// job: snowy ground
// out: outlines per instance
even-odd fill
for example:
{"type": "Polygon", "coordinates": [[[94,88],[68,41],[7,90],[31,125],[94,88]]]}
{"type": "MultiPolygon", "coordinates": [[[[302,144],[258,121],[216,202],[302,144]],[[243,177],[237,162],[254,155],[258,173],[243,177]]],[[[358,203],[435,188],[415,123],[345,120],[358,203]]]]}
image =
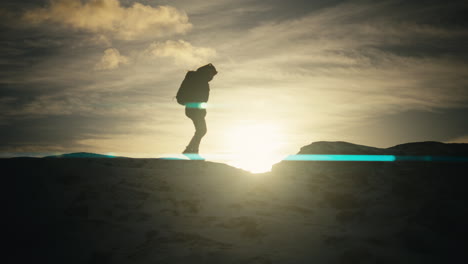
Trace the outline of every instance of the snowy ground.
{"type": "Polygon", "coordinates": [[[7,230],[14,264],[26,260],[38,262],[44,260],[48,263],[428,263],[455,262],[456,258],[465,257],[466,236],[467,196],[464,191],[467,181],[464,176],[468,167],[467,163],[445,163],[317,162],[284,162],[275,166],[272,173],[253,174],[222,164],[200,161],[182,161],[153,159],[95,158],[76,159],[0,159],[0,166],[6,171],[8,206],[7,212],[12,213],[7,230]]]}

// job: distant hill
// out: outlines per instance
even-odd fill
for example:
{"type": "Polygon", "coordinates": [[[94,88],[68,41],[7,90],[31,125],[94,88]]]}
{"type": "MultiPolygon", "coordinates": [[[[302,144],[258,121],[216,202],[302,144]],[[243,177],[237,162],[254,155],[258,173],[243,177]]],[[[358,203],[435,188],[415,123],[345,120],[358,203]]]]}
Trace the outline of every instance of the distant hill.
{"type": "Polygon", "coordinates": [[[394,160],[385,160],[388,161],[442,161],[468,162],[468,144],[464,143],[445,143],[428,141],[426,142],[415,142],[402,144],[387,148],[379,148],[339,141],[319,141],[310,144],[301,148],[297,155],[292,155],[277,164],[273,165],[273,170],[281,168],[283,169],[288,167],[294,170],[303,165],[307,167],[311,164],[304,156],[311,155],[395,155],[394,160]],[[302,165],[296,164],[298,161],[304,161],[302,165]],[[299,156],[296,158],[293,156],[299,156]]]}
{"type": "Polygon", "coordinates": [[[46,158],[125,158],[123,157],[119,157],[117,156],[100,154],[84,152],[79,152],[75,153],[70,153],[66,154],[54,155],[43,157],[46,158]]]}
{"type": "Polygon", "coordinates": [[[340,141],[335,142],[323,141],[314,142],[309,145],[305,146],[301,148],[298,154],[347,154],[352,155],[350,154],[357,155],[363,154],[372,155],[385,155],[387,150],[378,148],[361,145],[340,141]]]}
{"type": "MultiPolygon", "coordinates": [[[[423,142],[415,142],[402,144],[387,148],[379,148],[351,143],[342,141],[317,141],[301,148],[297,154],[317,154],[366,155],[426,155],[449,156],[468,156],[468,143],[445,143],[429,141],[423,142]]],[[[84,152],[77,152],[75,153],[71,153],[47,156],[43,158],[125,158],[127,157],[84,152]]],[[[21,157],[25,159],[29,157],[21,157]]]]}
{"type": "Polygon", "coordinates": [[[387,149],[395,155],[426,155],[449,156],[458,156],[462,155],[464,156],[468,155],[468,144],[464,143],[445,143],[428,141],[426,142],[418,142],[402,144],[391,147],[387,149]]]}
{"type": "Polygon", "coordinates": [[[298,154],[333,154],[366,155],[435,155],[442,156],[449,155],[453,156],[468,155],[468,144],[464,143],[445,143],[429,141],[425,142],[417,142],[401,144],[388,148],[379,148],[345,142],[339,141],[335,142],[327,141],[321,141],[315,142],[301,148],[298,154]]]}

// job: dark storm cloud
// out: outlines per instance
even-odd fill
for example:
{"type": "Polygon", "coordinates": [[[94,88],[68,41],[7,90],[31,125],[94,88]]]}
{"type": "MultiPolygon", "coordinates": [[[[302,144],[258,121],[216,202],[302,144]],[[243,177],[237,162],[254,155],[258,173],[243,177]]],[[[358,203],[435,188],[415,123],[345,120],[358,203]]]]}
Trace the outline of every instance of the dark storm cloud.
{"type": "Polygon", "coordinates": [[[450,1],[434,0],[410,1],[401,1],[390,1],[389,7],[403,20],[415,21],[420,24],[426,24],[448,28],[465,29],[468,24],[468,19],[465,14],[468,10],[468,2],[461,0],[450,1]]]}
{"type": "MultiPolygon", "coordinates": [[[[1,125],[2,131],[2,150],[9,149],[14,149],[21,152],[38,150],[38,147],[53,146],[56,148],[60,148],[73,142],[80,138],[82,134],[96,133],[100,128],[108,126],[110,122],[105,120],[97,120],[94,118],[87,118],[76,116],[50,116],[52,117],[36,118],[33,119],[27,118],[11,120],[7,125],[1,125]]],[[[51,151],[58,151],[56,149],[51,151]]]]}
{"type": "Polygon", "coordinates": [[[468,5],[466,1],[449,1],[427,0],[425,1],[388,1],[383,10],[373,18],[371,14],[366,13],[364,18],[378,21],[384,19],[391,26],[401,26],[402,28],[389,31],[388,41],[375,45],[371,45],[370,48],[374,48],[403,57],[437,57],[448,56],[454,59],[464,60],[468,58],[468,31],[466,30],[468,25],[468,17],[465,15],[468,11],[468,5]],[[399,33],[406,28],[410,34],[401,39],[399,33]]]}
{"type": "MultiPolygon", "coordinates": [[[[45,148],[49,151],[66,151],[66,149],[73,149],[76,151],[82,151],[88,149],[89,145],[78,143],[84,137],[88,139],[98,139],[104,137],[98,135],[125,135],[128,133],[129,121],[126,117],[115,117],[111,119],[105,117],[97,116],[62,115],[60,116],[48,116],[37,118],[21,118],[10,120],[8,124],[0,124],[0,129],[2,132],[2,143],[0,146],[0,151],[35,152],[39,152],[45,148]]],[[[134,131],[138,133],[148,131],[134,131]]],[[[158,132],[153,129],[152,133],[158,132]]]]}
{"type": "Polygon", "coordinates": [[[49,1],[47,0],[23,0],[19,1],[15,0],[3,0],[1,5],[0,8],[8,11],[11,12],[23,11],[23,10],[43,5],[49,1]]]}
{"type": "Polygon", "coordinates": [[[391,147],[391,145],[382,144],[380,139],[382,134],[392,134],[395,138],[404,139],[411,141],[432,141],[436,138],[441,141],[449,142],[454,139],[466,137],[468,130],[468,122],[465,121],[468,114],[468,108],[456,108],[452,109],[434,109],[434,111],[425,111],[411,110],[389,115],[385,115],[372,119],[369,123],[362,127],[357,127],[348,133],[363,134],[370,130],[373,131],[372,139],[375,145],[383,147],[391,147]]]}
{"type": "Polygon", "coordinates": [[[186,0],[172,1],[160,1],[165,4],[169,4],[174,5],[182,10],[187,10],[192,19],[196,20],[200,17],[208,17],[217,16],[224,17],[224,21],[212,21],[215,23],[230,21],[231,17],[236,17],[236,20],[230,26],[239,28],[239,26],[251,27],[266,22],[279,22],[292,19],[296,19],[328,9],[336,7],[341,5],[371,7],[364,11],[358,16],[341,20],[344,23],[361,23],[367,21],[379,21],[390,19],[396,23],[407,22],[423,25],[429,25],[451,29],[456,28],[465,29],[468,24],[468,20],[466,17],[468,6],[465,1],[461,0],[450,1],[436,0],[407,1],[395,0],[380,1],[358,0],[322,0],[318,1],[296,0],[284,1],[280,0],[244,1],[205,1],[201,4],[186,0]],[[197,9],[197,6],[207,6],[202,10],[197,9]]]}
{"type": "Polygon", "coordinates": [[[319,1],[295,0],[288,1],[274,0],[261,1],[266,5],[270,5],[275,12],[278,13],[280,18],[296,18],[328,8],[335,7],[339,5],[348,4],[359,6],[373,6],[367,12],[363,12],[362,16],[358,16],[352,19],[347,20],[349,23],[391,18],[394,19],[396,23],[401,22],[412,22],[423,25],[429,25],[445,27],[450,29],[455,28],[465,29],[468,24],[468,20],[465,14],[468,10],[468,5],[466,1],[460,0],[451,1],[435,0],[408,1],[400,0],[375,1],[363,0],[352,0],[354,1],[338,0],[329,1],[325,0],[319,1]]]}
{"type": "Polygon", "coordinates": [[[320,10],[325,8],[329,8],[341,3],[348,2],[343,0],[323,0],[319,1],[297,0],[286,1],[278,0],[265,0],[267,1],[262,1],[262,5],[270,7],[272,11],[277,15],[272,17],[269,13],[268,18],[280,21],[283,20],[298,18],[320,10]]]}
{"type": "MultiPolygon", "coordinates": [[[[467,30],[468,24],[468,3],[464,1],[448,1],[434,0],[412,1],[340,1],[308,1],[296,0],[290,1],[268,0],[261,3],[271,7],[265,20],[279,21],[298,18],[341,6],[351,8],[360,7],[359,11],[352,15],[339,16],[339,13],[335,13],[336,17],[330,17],[330,19],[344,26],[353,24],[360,25],[372,25],[381,28],[385,36],[374,45],[364,46],[360,48],[377,49],[403,57],[410,56],[424,57],[439,56],[451,56],[463,59],[467,59],[468,34],[467,30]],[[271,16],[273,11],[278,16],[271,16]]],[[[343,33],[349,36],[362,33],[349,31],[343,33]]]]}

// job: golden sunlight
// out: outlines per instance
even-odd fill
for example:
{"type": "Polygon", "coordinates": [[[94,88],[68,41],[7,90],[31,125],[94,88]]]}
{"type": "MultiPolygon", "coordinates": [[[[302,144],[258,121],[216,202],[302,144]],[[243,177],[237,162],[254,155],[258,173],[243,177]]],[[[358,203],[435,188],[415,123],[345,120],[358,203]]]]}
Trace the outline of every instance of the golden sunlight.
{"type": "Polygon", "coordinates": [[[269,124],[243,124],[230,129],[226,139],[229,144],[229,149],[233,158],[227,163],[233,166],[255,173],[262,173],[270,170],[273,164],[280,161],[283,157],[279,152],[282,145],[282,134],[281,129],[277,126],[269,124]]]}

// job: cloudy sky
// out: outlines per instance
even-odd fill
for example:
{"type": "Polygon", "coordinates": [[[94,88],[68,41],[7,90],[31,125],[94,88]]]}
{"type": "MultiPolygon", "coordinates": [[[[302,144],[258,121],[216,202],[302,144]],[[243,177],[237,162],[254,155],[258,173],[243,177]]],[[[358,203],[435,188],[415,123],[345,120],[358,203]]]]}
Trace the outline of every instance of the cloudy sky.
{"type": "Polygon", "coordinates": [[[252,156],[294,154],[301,147],[315,141],[344,141],[378,147],[389,147],[397,144],[419,141],[468,142],[468,19],[464,18],[468,11],[467,1],[428,1],[250,0],[119,0],[2,0],[0,7],[0,151],[2,156],[31,155],[85,151],[139,157],[157,157],[182,151],[193,134],[193,125],[173,98],[186,72],[210,62],[216,66],[219,73],[211,83],[211,92],[207,117],[208,133],[202,143],[201,152],[215,155],[248,154],[252,156]]]}

